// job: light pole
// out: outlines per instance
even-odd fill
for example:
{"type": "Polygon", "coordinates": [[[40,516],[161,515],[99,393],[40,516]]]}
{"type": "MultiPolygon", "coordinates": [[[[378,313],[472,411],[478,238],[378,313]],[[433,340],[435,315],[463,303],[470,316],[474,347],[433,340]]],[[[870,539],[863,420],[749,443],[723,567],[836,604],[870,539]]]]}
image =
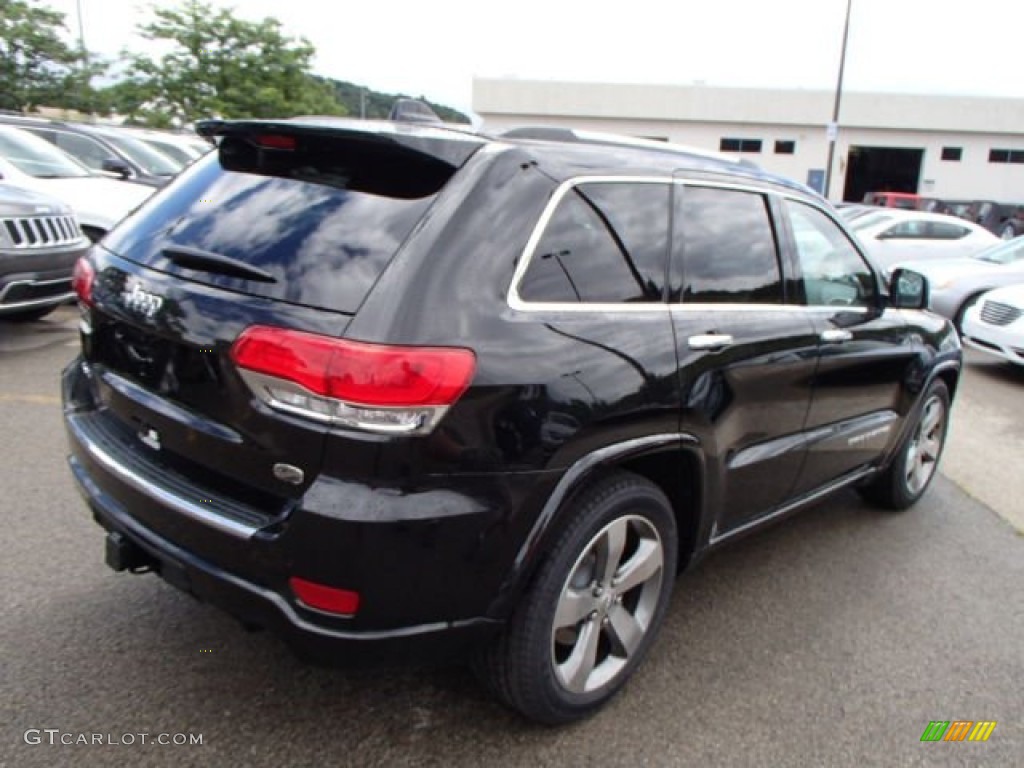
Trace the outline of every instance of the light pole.
{"type": "Polygon", "coordinates": [[[82,13],[82,0],[76,0],[76,4],[78,27],[79,47],[84,56],[85,49],[83,16],[82,13]]]}
{"type": "Polygon", "coordinates": [[[835,150],[838,133],[838,125],[845,65],[850,19],[852,4],[852,0],[847,0],[847,4],[837,82],[832,119],[828,129],[829,148],[824,180],[824,188],[823,192],[826,199],[830,198],[830,189],[835,150]]]}

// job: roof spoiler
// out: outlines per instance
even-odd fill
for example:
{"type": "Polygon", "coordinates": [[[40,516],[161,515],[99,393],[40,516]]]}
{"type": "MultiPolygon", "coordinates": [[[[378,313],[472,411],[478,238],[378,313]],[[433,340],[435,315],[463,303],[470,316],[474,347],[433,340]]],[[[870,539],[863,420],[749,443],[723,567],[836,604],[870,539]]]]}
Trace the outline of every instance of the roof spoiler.
{"type": "Polygon", "coordinates": [[[207,139],[233,137],[263,148],[284,150],[295,143],[287,140],[306,138],[321,142],[343,142],[354,146],[361,145],[382,150],[390,147],[396,154],[441,162],[454,170],[463,165],[487,140],[479,136],[421,124],[369,122],[339,118],[309,118],[298,120],[203,120],[196,123],[196,133],[207,139]]]}

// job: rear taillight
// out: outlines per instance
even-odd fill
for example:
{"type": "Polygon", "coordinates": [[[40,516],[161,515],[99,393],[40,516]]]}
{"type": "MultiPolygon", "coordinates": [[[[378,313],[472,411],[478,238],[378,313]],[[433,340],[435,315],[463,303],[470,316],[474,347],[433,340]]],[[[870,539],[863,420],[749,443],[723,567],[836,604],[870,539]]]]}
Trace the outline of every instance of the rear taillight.
{"type": "Polygon", "coordinates": [[[246,329],[232,346],[231,357],[249,386],[269,407],[324,422],[379,433],[402,434],[428,434],[469,386],[475,371],[475,354],[465,348],[392,346],[353,341],[270,327],[256,326],[246,329]]]}
{"type": "Polygon", "coordinates": [[[78,298],[82,303],[88,306],[92,306],[93,302],[93,287],[95,279],[95,270],[86,257],[83,256],[78,258],[73,268],[72,281],[72,287],[78,298]]]}

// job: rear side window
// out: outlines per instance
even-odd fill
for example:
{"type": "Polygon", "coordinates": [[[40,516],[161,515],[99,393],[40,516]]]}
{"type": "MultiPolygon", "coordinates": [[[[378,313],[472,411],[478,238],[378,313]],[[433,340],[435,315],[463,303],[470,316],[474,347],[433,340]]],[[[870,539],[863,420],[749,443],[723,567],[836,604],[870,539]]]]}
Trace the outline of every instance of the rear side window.
{"type": "Polygon", "coordinates": [[[339,141],[339,146],[296,153],[261,151],[239,145],[222,147],[196,163],[109,234],[103,245],[124,257],[199,282],[296,304],[353,313],[455,169],[424,161],[424,165],[379,148],[347,148],[339,141]],[[261,269],[276,278],[274,283],[180,267],[164,255],[176,247],[195,249],[237,260],[261,269]]]}
{"type": "Polygon", "coordinates": [[[685,186],[680,194],[683,276],[683,301],[690,303],[734,303],[779,304],[783,302],[783,293],[776,241],[765,197],[757,193],[707,187],[685,186]]]}
{"type": "Polygon", "coordinates": [[[595,182],[576,185],[562,197],[541,236],[519,287],[520,298],[530,302],[589,303],[657,302],[662,300],[668,248],[668,223],[670,188],[669,183],[595,182]]]}

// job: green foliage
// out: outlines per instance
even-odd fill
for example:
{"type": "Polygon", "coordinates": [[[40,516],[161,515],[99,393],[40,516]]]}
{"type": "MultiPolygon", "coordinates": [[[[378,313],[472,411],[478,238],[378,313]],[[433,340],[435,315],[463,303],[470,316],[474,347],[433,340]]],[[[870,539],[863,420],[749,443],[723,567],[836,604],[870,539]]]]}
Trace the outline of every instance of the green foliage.
{"type": "MultiPolygon", "coordinates": [[[[400,98],[411,98],[404,94],[391,94],[375,91],[349,82],[326,79],[333,89],[338,99],[345,107],[350,115],[361,116],[361,107],[365,107],[365,118],[370,119],[386,119],[395,101],[400,98]]],[[[433,103],[420,96],[418,100],[425,101],[445,122],[460,123],[471,123],[470,119],[465,115],[451,108],[433,103]]]]}
{"type": "Polygon", "coordinates": [[[153,8],[154,20],[139,27],[142,37],[171,50],[158,59],[146,54],[131,54],[127,85],[122,83],[114,95],[118,106],[135,121],[151,123],[160,115],[170,121],[189,122],[206,117],[242,118],[286,117],[302,114],[345,114],[329,86],[309,74],[314,49],[306,39],[286,37],[279,21],[270,17],[256,23],[237,18],[232,10],[218,9],[197,0],[193,0],[175,8],[153,8]]]}
{"type": "Polygon", "coordinates": [[[0,0],[0,109],[28,110],[39,105],[68,106],[90,106],[97,96],[89,84],[91,77],[102,70],[102,65],[67,45],[59,35],[65,28],[63,14],[38,5],[34,0],[0,0]]]}

